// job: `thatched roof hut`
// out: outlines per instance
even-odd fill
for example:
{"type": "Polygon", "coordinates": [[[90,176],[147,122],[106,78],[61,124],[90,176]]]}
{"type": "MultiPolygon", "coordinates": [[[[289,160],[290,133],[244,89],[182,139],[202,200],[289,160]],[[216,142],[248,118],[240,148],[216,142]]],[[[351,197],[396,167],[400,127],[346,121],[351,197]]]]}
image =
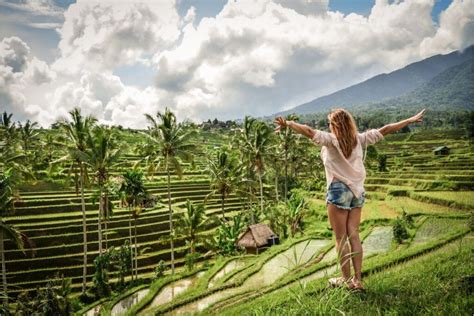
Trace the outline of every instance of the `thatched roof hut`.
{"type": "Polygon", "coordinates": [[[449,155],[450,151],[450,148],[446,146],[442,146],[435,148],[433,151],[435,155],[449,155]]]}
{"type": "Polygon", "coordinates": [[[260,250],[268,247],[274,244],[278,244],[279,240],[278,236],[265,224],[255,224],[249,226],[245,232],[241,235],[237,242],[237,246],[247,249],[247,253],[253,253],[258,254],[260,250]]]}

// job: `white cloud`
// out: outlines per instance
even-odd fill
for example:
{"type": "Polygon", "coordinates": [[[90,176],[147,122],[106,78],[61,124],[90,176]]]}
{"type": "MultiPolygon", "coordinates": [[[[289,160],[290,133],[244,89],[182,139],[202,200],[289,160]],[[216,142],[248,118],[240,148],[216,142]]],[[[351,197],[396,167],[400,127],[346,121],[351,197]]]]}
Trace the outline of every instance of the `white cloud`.
{"type": "Polygon", "coordinates": [[[377,1],[368,17],[355,14],[346,15],[327,11],[327,2],[281,1],[260,0],[256,1],[230,1],[216,17],[203,19],[197,27],[188,24],[183,30],[183,39],[178,47],[162,52],[158,52],[153,59],[157,67],[156,87],[175,91],[175,101],[180,110],[204,119],[217,113],[225,118],[241,117],[245,114],[263,115],[278,111],[285,104],[294,100],[305,101],[384,71],[394,70],[420,58],[419,46],[424,38],[434,35],[436,30],[431,18],[432,0],[397,2],[377,1]],[[306,3],[312,4],[304,10],[299,6],[306,3]]]}
{"type": "Polygon", "coordinates": [[[8,38],[4,38],[0,44],[0,64],[11,68],[11,71],[15,73],[23,71],[25,69],[27,62],[27,58],[30,52],[30,49],[27,44],[17,37],[10,37],[8,38]]]}
{"type": "Polygon", "coordinates": [[[44,61],[40,60],[35,57],[33,57],[29,63],[27,70],[25,73],[26,77],[35,85],[41,85],[50,82],[56,78],[56,73],[50,69],[48,65],[44,61]]]}
{"type": "Polygon", "coordinates": [[[5,111],[14,112],[21,118],[25,116],[28,105],[26,96],[25,95],[28,85],[39,85],[52,81],[55,77],[55,73],[51,71],[49,67],[45,62],[30,56],[30,49],[28,45],[18,37],[10,37],[2,39],[0,43],[0,101],[5,111]]]}
{"type": "Polygon", "coordinates": [[[454,0],[446,10],[441,13],[440,18],[440,24],[434,36],[426,38],[421,44],[421,56],[429,56],[435,54],[452,52],[454,50],[463,49],[473,44],[474,44],[474,0],[454,0]]]}
{"type": "Polygon", "coordinates": [[[175,1],[151,1],[79,0],[64,13],[64,23],[60,29],[59,58],[50,66],[32,56],[26,43],[17,38],[4,39],[0,45],[0,100],[8,99],[12,109],[19,110],[46,126],[76,106],[81,106],[85,114],[93,114],[103,122],[141,128],[145,126],[144,112],[153,114],[167,106],[175,110],[180,119],[206,120],[215,117],[223,119],[240,118],[247,114],[258,116],[270,114],[290,105],[294,106],[384,72],[395,70],[409,63],[436,54],[464,48],[473,43],[474,0],[455,0],[441,15],[438,27],[430,17],[435,0],[399,1],[377,0],[368,16],[328,11],[328,0],[230,0],[217,16],[204,18],[195,26],[196,8],[191,7],[183,17],[178,17],[175,1]],[[155,85],[142,89],[126,85],[113,71],[121,66],[139,64],[155,68],[156,72],[155,85]]]}
{"type": "Polygon", "coordinates": [[[118,66],[126,64],[133,64],[145,54],[154,52],[162,47],[167,47],[176,41],[179,36],[179,17],[176,11],[174,1],[120,1],[104,0],[100,1],[96,0],[92,1],[80,0],[76,3],[71,5],[65,13],[65,21],[63,26],[59,31],[61,38],[59,45],[61,55],[54,65],[55,70],[70,74],[77,74],[85,68],[92,71],[112,70],[118,66]]]}
{"type": "Polygon", "coordinates": [[[28,26],[38,29],[57,29],[61,27],[62,27],[62,23],[55,23],[43,22],[40,22],[36,23],[28,23],[28,26]]]}
{"type": "Polygon", "coordinates": [[[314,15],[325,14],[328,9],[329,0],[275,0],[275,2],[281,5],[286,8],[294,9],[297,13],[304,15],[314,15]]]}

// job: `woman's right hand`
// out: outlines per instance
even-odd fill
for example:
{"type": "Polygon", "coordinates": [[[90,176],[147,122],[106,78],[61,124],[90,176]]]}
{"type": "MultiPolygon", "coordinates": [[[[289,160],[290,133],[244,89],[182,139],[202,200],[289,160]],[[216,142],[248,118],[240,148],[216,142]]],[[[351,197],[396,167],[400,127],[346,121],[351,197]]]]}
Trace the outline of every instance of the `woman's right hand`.
{"type": "Polygon", "coordinates": [[[275,128],[275,132],[278,133],[280,132],[282,127],[286,127],[288,126],[287,122],[282,116],[276,118],[274,123],[277,125],[279,125],[275,128]]]}

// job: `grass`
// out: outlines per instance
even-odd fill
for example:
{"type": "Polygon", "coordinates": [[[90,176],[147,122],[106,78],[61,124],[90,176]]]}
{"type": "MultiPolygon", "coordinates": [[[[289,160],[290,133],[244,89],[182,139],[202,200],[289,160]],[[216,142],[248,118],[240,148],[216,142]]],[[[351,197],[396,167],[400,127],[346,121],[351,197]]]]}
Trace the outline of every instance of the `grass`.
{"type": "Polygon", "coordinates": [[[438,200],[445,201],[448,205],[451,204],[462,205],[467,208],[474,209],[474,191],[433,191],[431,192],[417,192],[417,194],[426,197],[431,198],[435,201],[440,201],[438,200]]]}
{"type": "MultiPolygon", "coordinates": [[[[462,239],[454,241],[434,251],[397,265],[389,264],[387,269],[369,274],[364,280],[367,291],[361,294],[351,293],[344,289],[328,289],[325,284],[326,280],[320,280],[310,283],[305,287],[301,284],[281,290],[275,293],[266,295],[246,303],[226,309],[210,313],[222,315],[373,315],[415,315],[422,314],[437,315],[442,314],[463,315],[472,314],[474,306],[472,280],[474,273],[474,268],[472,264],[472,253],[474,249],[474,237],[472,234],[462,239]]],[[[210,314],[209,310],[202,314],[210,314]]]]}

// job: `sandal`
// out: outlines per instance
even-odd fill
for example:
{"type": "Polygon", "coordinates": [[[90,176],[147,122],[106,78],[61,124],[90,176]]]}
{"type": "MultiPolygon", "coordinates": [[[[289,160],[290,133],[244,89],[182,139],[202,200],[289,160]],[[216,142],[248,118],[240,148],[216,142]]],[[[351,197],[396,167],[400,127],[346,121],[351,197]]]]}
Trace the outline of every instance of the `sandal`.
{"type": "Polygon", "coordinates": [[[334,277],[329,279],[328,281],[330,285],[330,286],[335,287],[348,286],[348,282],[351,280],[349,278],[347,279],[341,276],[342,277],[334,277]]]}
{"type": "Polygon", "coordinates": [[[354,277],[352,277],[348,282],[348,288],[351,290],[358,291],[362,292],[366,290],[365,289],[362,284],[361,281],[358,281],[354,282],[354,277]]]}

